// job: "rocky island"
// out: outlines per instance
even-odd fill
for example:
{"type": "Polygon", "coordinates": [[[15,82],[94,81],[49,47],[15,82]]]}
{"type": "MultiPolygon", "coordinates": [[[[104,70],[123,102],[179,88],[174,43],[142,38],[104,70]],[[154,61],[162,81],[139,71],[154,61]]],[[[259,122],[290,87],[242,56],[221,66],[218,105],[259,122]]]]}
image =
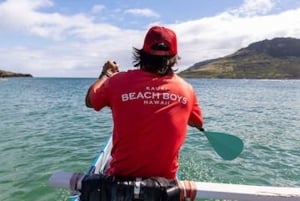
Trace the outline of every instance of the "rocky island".
{"type": "Polygon", "coordinates": [[[30,74],[18,73],[8,71],[0,70],[0,78],[15,77],[34,77],[30,74]]]}

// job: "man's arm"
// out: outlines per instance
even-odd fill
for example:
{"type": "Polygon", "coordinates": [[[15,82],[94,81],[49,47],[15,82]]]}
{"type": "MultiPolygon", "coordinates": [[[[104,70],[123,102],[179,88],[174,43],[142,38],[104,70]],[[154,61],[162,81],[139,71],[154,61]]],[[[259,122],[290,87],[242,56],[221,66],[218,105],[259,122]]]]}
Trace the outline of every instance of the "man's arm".
{"type": "Polygon", "coordinates": [[[108,78],[107,76],[101,74],[99,77],[89,88],[86,95],[85,102],[87,107],[92,108],[92,106],[90,100],[90,93],[93,89],[93,91],[99,88],[108,78]]]}
{"type": "Polygon", "coordinates": [[[98,78],[89,88],[86,95],[85,102],[86,106],[90,108],[92,108],[92,106],[90,100],[90,92],[93,91],[97,90],[106,80],[107,79],[118,72],[119,72],[119,67],[117,63],[113,61],[107,61],[104,65],[102,69],[102,71],[98,78]]]}

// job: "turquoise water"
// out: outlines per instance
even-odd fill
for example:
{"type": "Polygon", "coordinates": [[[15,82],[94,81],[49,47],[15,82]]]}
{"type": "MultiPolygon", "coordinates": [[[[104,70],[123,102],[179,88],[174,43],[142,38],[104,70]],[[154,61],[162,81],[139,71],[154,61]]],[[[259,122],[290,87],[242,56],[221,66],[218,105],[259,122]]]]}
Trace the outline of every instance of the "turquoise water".
{"type": "MultiPolygon", "coordinates": [[[[107,109],[98,113],[85,107],[84,99],[87,88],[95,79],[81,78],[14,78],[12,79],[0,79],[0,183],[1,201],[13,201],[17,200],[32,201],[67,200],[70,194],[67,190],[48,187],[48,179],[52,173],[60,170],[69,171],[87,171],[91,162],[111,132],[111,122],[110,111],[107,109]]],[[[204,136],[190,127],[186,142],[181,153],[181,167],[180,174],[182,179],[215,182],[235,183],[257,185],[294,186],[300,187],[300,80],[246,80],[190,79],[189,81],[195,88],[205,116],[205,126],[207,130],[231,133],[243,139],[245,147],[240,157],[232,161],[223,161],[213,150],[204,136]]]]}

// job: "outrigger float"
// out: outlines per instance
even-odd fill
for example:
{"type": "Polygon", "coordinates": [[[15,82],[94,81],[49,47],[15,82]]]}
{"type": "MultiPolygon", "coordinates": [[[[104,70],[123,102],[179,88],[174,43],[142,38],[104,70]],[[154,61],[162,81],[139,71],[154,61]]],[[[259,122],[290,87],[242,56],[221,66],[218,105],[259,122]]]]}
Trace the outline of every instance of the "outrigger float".
{"type": "MultiPolygon", "coordinates": [[[[162,198],[151,200],[160,200],[165,201],[176,200],[180,201],[185,200],[193,200],[197,198],[206,199],[228,200],[251,201],[300,201],[300,188],[296,187],[282,187],[260,186],[246,185],[232,184],[214,183],[191,181],[177,181],[177,186],[180,192],[178,198],[169,199],[167,195],[162,198]]],[[[100,152],[94,161],[86,174],[82,173],[60,172],[54,173],[49,180],[49,185],[58,188],[68,188],[73,192],[72,201],[106,201],[101,194],[102,187],[99,187],[100,180],[104,177],[104,170],[110,157],[110,153],[112,146],[112,139],[110,138],[104,147],[100,152]]],[[[122,182],[119,184],[131,187],[131,199],[125,198],[111,198],[109,199],[119,201],[124,200],[148,200],[141,194],[144,192],[143,188],[145,188],[143,181],[138,180],[134,182],[122,182]]]]}

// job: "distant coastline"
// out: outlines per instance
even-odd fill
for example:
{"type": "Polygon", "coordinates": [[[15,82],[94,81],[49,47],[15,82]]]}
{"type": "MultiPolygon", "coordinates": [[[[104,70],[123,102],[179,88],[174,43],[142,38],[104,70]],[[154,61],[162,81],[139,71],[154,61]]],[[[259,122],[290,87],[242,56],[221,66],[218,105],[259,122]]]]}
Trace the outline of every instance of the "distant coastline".
{"type": "Polygon", "coordinates": [[[219,58],[202,61],[197,63],[185,70],[179,73],[180,76],[187,78],[210,78],[245,79],[300,79],[300,39],[292,38],[276,38],[269,40],[265,40],[253,43],[244,48],[240,49],[232,54],[219,58]]]}
{"type": "Polygon", "coordinates": [[[27,74],[21,73],[12,72],[8,71],[0,70],[0,78],[4,78],[15,77],[33,77],[31,74],[27,74]]]}

